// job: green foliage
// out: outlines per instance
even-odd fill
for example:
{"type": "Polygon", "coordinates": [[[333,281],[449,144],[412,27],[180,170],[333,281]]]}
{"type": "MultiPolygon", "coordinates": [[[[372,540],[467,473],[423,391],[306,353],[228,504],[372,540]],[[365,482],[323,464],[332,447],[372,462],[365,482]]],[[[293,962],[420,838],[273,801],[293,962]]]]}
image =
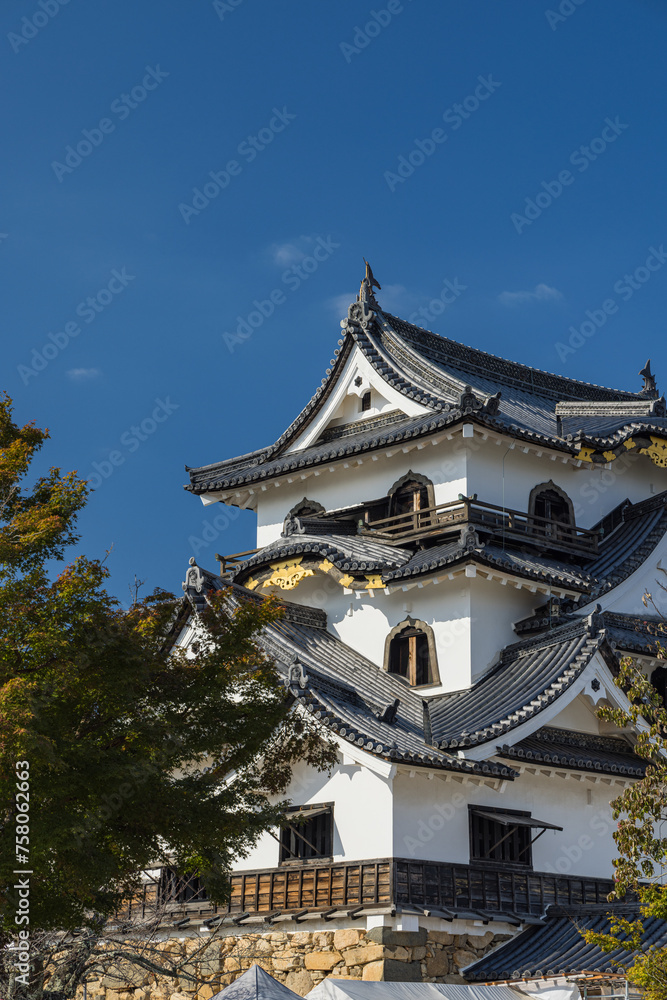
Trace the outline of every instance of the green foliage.
{"type": "Polygon", "coordinates": [[[333,750],[286,702],[283,685],[255,642],[259,631],[282,614],[277,602],[252,600],[234,607],[225,591],[212,596],[208,610],[201,617],[194,657],[173,646],[189,610],[167,592],[156,592],[125,610],[104,590],[108,572],[102,562],[80,556],[52,580],[44,567],[47,560],[63,558],[64,550],[76,540],[74,519],[86,500],[87,484],[54,468],[30,489],[22,488],[32,458],[49,434],[30,425],[19,429],[11,420],[11,400],[0,400],[0,912],[5,935],[15,934],[15,834],[17,762],[29,761],[30,807],[31,929],[74,929],[111,912],[136,888],[138,872],[168,863],[184,872],[199,871],[214,899],[224,900],[232,857],[245,855],[262,831],[278,819],[282,806],[276,800],[288,783],[293,762],[298,759],[326,769],[334,760],[333,750]]]}
{"type": "MultiPolygon", "coordinates": [[[[611,914],[608,934],[584,933],[586,940],[596,944],[606,952],[621,948],[629,952],[642,950],[643,918],[654,917],[667,921],[667,888],[663,883],[667,870],[667,838],[662,820],[667,818],[667,804],[665,790],[667,783],[667,711],[661,697],[634,660],[626,658],[621,661],[619,673],[615,680],[628,698],[627,710],[603,706],[598,715],[617,726],[638,733],[634,752],[646,761],[646,775],[628,787],[612,802],[613,816],[618,822],[614,836],[619,856],[614,860],[616,888],[611,898],[621,900],[629,894],[638,899],[640,918],[633,920],[611,914]]],[[[636,957],[628,976],[632,982],[646,990],[646,1000],[667,1000],[667,949],[653,946],[636,957]]],[[[665,651],[662,642],[666,629],[664,623],[653,624],[655,636],[655,656],[665,659],[665,651]]],[[[645,603],[653,605],[650,595],[645,595],[645,603]]]]}

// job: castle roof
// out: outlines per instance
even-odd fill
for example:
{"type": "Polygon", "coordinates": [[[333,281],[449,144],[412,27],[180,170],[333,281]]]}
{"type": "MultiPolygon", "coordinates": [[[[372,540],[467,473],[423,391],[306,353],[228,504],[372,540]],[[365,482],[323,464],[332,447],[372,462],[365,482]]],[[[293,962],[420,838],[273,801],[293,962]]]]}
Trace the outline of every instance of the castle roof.
{"type": "Polygon", "coordinates": [[[236,489],[298,471],[449,430],[464,422],[474,422],[491,431],[588,460],[604,463],[631,447],[666,450],[667,418],[664,399],[649,391],[634,392],[608,388],[556,375],[467,346],[418,327],[381,310],[373,300],[351,304],[343,337],[320,386],[301,412],[274,444],[235,458],[188,470],[190,481],[185,488],[197,494],[236,489]],[[355,346],[388,385],[426,411],[411,417],[399,411],[323,431],[318,440],[298,450],[290,450],[298,436],[310,425],[330,397],[355,346]]]}

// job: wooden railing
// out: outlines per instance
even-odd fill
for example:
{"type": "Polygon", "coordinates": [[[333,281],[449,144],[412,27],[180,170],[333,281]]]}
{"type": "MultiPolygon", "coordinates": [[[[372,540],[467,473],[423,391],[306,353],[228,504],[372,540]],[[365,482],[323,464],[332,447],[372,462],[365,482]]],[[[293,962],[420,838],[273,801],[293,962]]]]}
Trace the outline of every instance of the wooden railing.
{"type": "Polygon", "coordinates": [[[549,904],[578,905],[586,903],[604,903],[613,886],[613,881],[535,872],[436,863],[396,860],[394,864],[394,888],[395,900],[398,905],[408,906],[412,904],[429,909],[455,912],[462,909],[511,914],[541,916],[549,904]]]}
{"type": "MultiPolygon", "coordinates": [[[[252,915],[290,914],[303,920],[309,915],[328,916],[337,911],[351,915],[363,910],[393,906],[427,911],[449,918],[479,913],[488,919],[493,916],[540,917],[549,904],[574,905],[605,902],[614,885],[611,880],[470,865],[395,859],[380,859],[360,862],[291,866],[232,874],[231,896],[227,904],[219,906],[198,898],[188,903],[164,900],[171,919],[196,913],[202,916],[217,915],[239,920],[252,915]]],[[[135,901],[134,912],[143,915],[155,897],[154,887],[148,887],[149,899],[135,901]]]]}
{"type": "Polygon", "coordinates": [[[542,545],[547,548],[563,550],[589,556],[597,555],[598,548],[598,532],[470,498],[460,499],[369,522],[361,527],[361,534],[396,543],[429,540],[455,533],[464,525],[470,524],[491,532],[496,539],[542,545]]]}

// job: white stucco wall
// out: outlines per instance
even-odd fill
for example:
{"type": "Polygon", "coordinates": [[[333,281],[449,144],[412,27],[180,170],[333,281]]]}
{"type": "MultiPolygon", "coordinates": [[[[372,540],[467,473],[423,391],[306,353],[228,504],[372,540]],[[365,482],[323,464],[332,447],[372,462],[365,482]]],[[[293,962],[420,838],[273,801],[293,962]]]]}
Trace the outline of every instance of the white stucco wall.
{"type": "Polygon", "coordinates": [[[610,878],[615,850],[612,834],[614,825],[611,815],[610,799],[621,792],[621,787],[574,777],[545,776],[525,773],[512,782],[505,782],[502,792],[484,785],[461,784],[454,779],[444,780],[436,775],[431,781],[423,771],[415,771],[413,777],[400,772],[394,780],[394,856],[399,857],[466,864],[470,862],[468,805],[527,810],[536,818],[564,827],[563,831],[546,831],[533,846],[533,870],[610,878]]]}
{"type": "Polygon", "coordinates": [[[508,444],[497,445],[490,440],[483,442],[477,428],[469,446],[468,469],[468,494],[477,493],[481,500],[527,512],[530,493],[534,486],[552,480],[565,491],[573,502],[577,525],[588,529],[625,498],[638,502],[667,488],[667,470],[655,466],[648,457],[629,453],[614,461],[609,469],[586,462],[579,467],[556,460],[552,461],[547,454],[539,457],[533,452],[524,453],[519,442],[511,449],[508,444]]]}
{"type": "Polygon", "coordinates": [[[462,576],[405,592],[383,593],[348,593],[330,576],[320,572],[314,577],[307,578],[285,596],[292,602],[323,608],[328,612],[328,630],[382,668],[386,638],[391,629],[410,616],[424,622],[434,630],[440,683],[423,689],[425,696],[466,688],[494,663],[501,648],[518,639],[512,628],[512,622],[526,617],[537,604],[544,602],[544,596],[479,578],[469,579],[462,576]]]}
{"type": "MultiPolygon", "coordinates": [[[[334,830],[333,845],[334,861],[348,861],[379,857],[390,857],[392,849],[392,804],[391,781],[371,768],[361,766],[345,755],[329,776],[304,764],[296,764],[291,783],[282,799],[288,800],[294,805],[302,805],[333,802],[334,830]]],[[[247,857],[237,859],[232,870],[241,870],[277,867],[279,860],[279,843],[268,833],[264,833],[247,857]]],[[[389,772],[390,768],[381,766],[382,770],[389,772]]]]}

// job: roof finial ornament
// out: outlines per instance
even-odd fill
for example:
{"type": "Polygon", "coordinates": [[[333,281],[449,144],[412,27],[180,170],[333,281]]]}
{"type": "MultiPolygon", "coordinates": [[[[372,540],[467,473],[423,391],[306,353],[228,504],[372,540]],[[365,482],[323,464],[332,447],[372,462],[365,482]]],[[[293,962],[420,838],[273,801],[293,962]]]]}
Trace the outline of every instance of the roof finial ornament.
{"type": "Polygon", "coordinates": [[[656,379],[651,370],[651,364],[650,359],[648,359],[646,365],[638,374],[644,378],[644,384],[641,391],[642,394],[652,397],[657,397],[656,379]]]}
{"type": "Polygon", "coordinates": [[[374,277],[370,264],[363,258],[366,268],[365,275],[362,280],[358,300],[362,302],[367,301],[376,306],[377,304],[373,291],[374,287],[381,291],[381,286],[374,277]]]}

